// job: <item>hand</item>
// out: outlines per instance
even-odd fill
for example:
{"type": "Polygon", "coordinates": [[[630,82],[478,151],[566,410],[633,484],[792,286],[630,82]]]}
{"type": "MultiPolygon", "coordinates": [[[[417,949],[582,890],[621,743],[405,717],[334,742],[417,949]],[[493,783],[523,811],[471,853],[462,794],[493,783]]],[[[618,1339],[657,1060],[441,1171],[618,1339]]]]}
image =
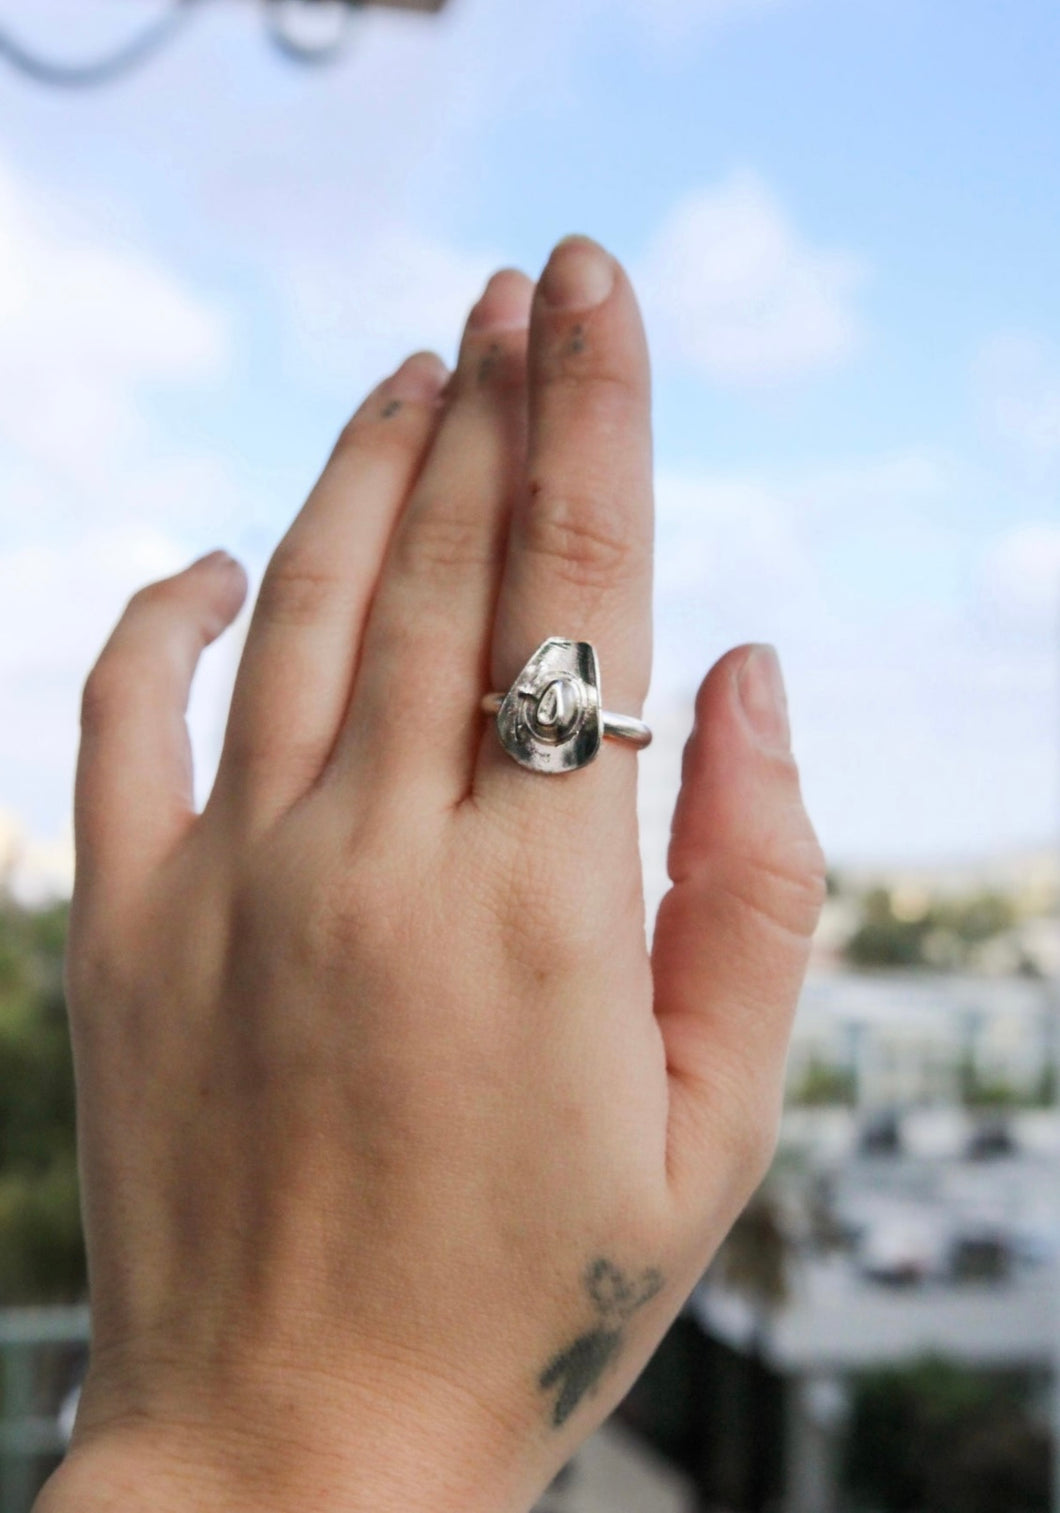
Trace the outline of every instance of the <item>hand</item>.
{"type": "Polygon", "coordinates": [[[286,1510],[523,1511],[632,1383],[765,1169],[775,1143],[787,1034],[823,892],[821,854],[801,803],[776,662],[767,648],[737,648],[713,667],[698,695],[668,859],[672,880],[648,956],[637,839],[635,753],[610,741],[586,769],[558,777],[527,773],[503,751],[480,696],[506,688],[547,635],[592,640],[600,654],[606,708],[639,714],[649,683],[652,516],[648,361],[635,299],[623,270],[588,240],[561,243],[536,289],[518,272],[499,272],[470,316],[453,378],[430,354],[411,357],[358,411],[266,572],[238,675],[217,782],[203,814],[195,815],[184,708],[199,652],[235,617],[246,590],[242,570],[219,554],[135,595],[86,683],[76,801],[78,865],[67,963],[95,1340],[71,1454],[40,1508],[286,1510]]]}

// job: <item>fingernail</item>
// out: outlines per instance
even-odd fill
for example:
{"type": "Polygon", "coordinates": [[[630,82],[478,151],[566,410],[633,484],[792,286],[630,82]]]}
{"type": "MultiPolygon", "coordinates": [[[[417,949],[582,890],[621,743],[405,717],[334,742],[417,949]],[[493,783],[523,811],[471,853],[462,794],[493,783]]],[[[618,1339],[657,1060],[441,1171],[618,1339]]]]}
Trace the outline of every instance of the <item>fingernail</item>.
{"type": "Polygon", "coordinates": [[[413,401],[435,400],[449,378],[449,370],[441,358],[433,352],[423,351],[412,355],[402,364],[386,385],[386,393],[389,398],[413,401]]]}
{"type": "Polygon", "coordinates": [[[529,325],[532,286],[525,275],[514,269],[501,269],[490,278],[483,294],[468,316],[467,329],[474,331],[521,329],[529,325]]]}
{"type": "Polygon", "coordinates": [[[600,304],[609,294],[614,286],[615,266],[610,256],[596,243],[586,237],[578,235],[565,238],[557,244],[542,275],[540,288],[543,299],[554,308],[589,308],[600,304]]]}
{"type": "Polygon", "coordinates": [[[761,644],[753,648],[739,669],[737,683],[743,710],[758,741],[763,747],[786,752],[790,750],[790,729],[785,688],[777,653],[771,645],[761,644]]]}

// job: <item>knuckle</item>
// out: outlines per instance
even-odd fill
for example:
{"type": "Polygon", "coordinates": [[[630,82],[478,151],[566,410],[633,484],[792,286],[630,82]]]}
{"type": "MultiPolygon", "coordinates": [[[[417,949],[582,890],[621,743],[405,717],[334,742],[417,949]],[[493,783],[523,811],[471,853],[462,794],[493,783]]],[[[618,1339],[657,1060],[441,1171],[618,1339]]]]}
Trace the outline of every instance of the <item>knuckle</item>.
{"type": "Polygon", "coordinates": [[[780,867],[774,866],[771,870],[775,888],[779,896],[779,911],[790,929],[806,937],[814,934],[827,893],[826,866],[824,856],[816,837],[811,834],[791,847],[780,867]]]}
{"type": "Polygon", "coordinates": [[[75,943],[71,939],[64,961],[63,978],[66,997],[70,1004],[103,1000],[111,994],[114,984],[116,954],[98,941],[94,940],[75,943]]]}
{"type": "Polygon", "coordinates": [[[97,662],[84,683],[80,704],[80,722],[82,730],[91,731],[101,724],[112,704],[113,698],[113,682],[103,662],[97,662]]]}
{"type": "Polygon", "coordinates": [[[149,583],[138,589],[129,599],[125,614],[135,615],[145,610],[151,611],[173,600],[180,592],[175,578],[166,578],[149,583]]]}
{"type": "Polygon", "coordinates": [[[394,563],[399,573],[411,576],[496,565],[499,550],[494,535],[486,528],[484,511],[476,514],[447,507],[436,498],[430,497],[414,503],[394,545],[394,563]]]}
{"type": "Polygon", "coordinates": [[[72,1022],[76,1022],[82,1040],[98,1038],[122,1016],[133,1012],[135,1006],[145,995],[135,952],[126,940],[113,929],[96,918],[89,929],[71,929],[63,966],[63,990],[72,1022]]]}
{"type": "Polygon", "coordinates": [[[268,729],[232,730],[227,739],[226,760],[238,774],[244,796],[251,805],[259,795],[267,790],[281,768],[284,780],[297,792],[307,790],[319,776],[325,757],[320,743],[299,735],[280,725],[268,729]]]}
{"type": "Polygon", "coordinates": [[[360,971],[371,970],[375,964],[382,972],[392,971],[392,963],[407,954],[407,942],[402,943],[402,903],[380,879],[378,870],[373,877],[359,867],[350,870],[331,871],[308,890],[304,929],[312,958],[326,972],[331,966],[341,973],[347,971],[350,962],[356,962],[360,971]]]}
{"type": "Polygon", "coordinates": [[[636,545],[618,512],[600,496],[590,491],[582,493],[556,492],[537,479],[531,483],[529,507],[526,512],[523,534],[523,547],[533,555],[543,558],[550,570],[580,589],[606,588],[627,581],[636,574],[638,557],[636,545]]]}
{"type": "Polygon", "coordinates": [[[751,912],[785,934],[807,942],[817,927],[827,890],[824,856],[813,833],[805,838],[787,844],[783,851],[775,854],[750,853],[731,860],[721,881],[725,893],[741,908],[751,912]]]}
{"type": "Polygon", "coordinates": [[[310,624],[318,619],[341,586],[341,581],[334,572],[315,563],[296,547],[281,545],[275,553],[263,578],[258,598],[258,613],[266,620],[282,626],[297,628],[310,624]]]}
{"type": "Polygon", "coordinates": [[[131,679],[135,673],[135,668],[129,665],[130,660],[127,656],[119,658],[115,653],[105,653],[97,662],[88,675],[83,686],[80,707],[80,721],[82,730],[91,733],[106,723],[115,707],[122,702],[131,679]]]}
{"type": "Polygon", "coordinates": [[[551,983],[562,985],[598,969],[609,933],[608,907],[602,898],[588,897],[582,880],[574,876],[565,878],[544,864],[536,865],[523,854],[514,861],[511,869],[501,869],[501,879],[490,912],[497,921],[505,960],[519,964],[541,986],[551,983]]]}
{"type": "Polygon", "coordinates": [[[93,728],[108,716],[115,705],[129,699],[159,676],[180,665],[181,625],[187,620],[190,601],[181,575],[143,585],[129,599],[120,620],[89,673],[82,688],[80,711],[82,729],[93,728]]]}

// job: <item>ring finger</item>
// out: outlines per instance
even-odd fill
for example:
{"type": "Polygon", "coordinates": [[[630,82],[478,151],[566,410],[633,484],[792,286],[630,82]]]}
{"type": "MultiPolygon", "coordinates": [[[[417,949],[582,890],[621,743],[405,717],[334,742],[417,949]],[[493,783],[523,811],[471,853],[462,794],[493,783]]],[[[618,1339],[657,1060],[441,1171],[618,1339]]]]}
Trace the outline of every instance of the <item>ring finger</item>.
{"type": "Polygon", "coordinates": [[[270,561],[263,580],[238,673],[214,797],[210,801],[231,804],[263,827],[309,787],[324,767],[340,729],[357,658],[360,635],[390,531],[426,453],[439,419],[439,395],[448,373],[439,358],[425,352],[412,357],[368,398],[344,431],[323,474],[270,561]]]}

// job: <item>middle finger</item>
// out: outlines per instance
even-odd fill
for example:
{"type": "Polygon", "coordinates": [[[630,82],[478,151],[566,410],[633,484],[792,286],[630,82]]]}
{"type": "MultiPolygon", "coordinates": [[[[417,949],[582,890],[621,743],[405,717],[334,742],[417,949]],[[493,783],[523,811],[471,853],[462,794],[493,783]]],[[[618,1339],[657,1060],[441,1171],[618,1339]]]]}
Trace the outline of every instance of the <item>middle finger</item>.
{"type": "Polygon", "coordinates": [[[448,411],[391,541],[365,634],[362,659],[337,760],[338,775],[362,791],[383,782],[407,793],[411,785],[435,792],[439,804],[456,804],[468,790],[481,726],[477,708],[488,672],[489,640],[512,496],[522,475],[526,428],[526,343],[533,284],[522,272],[503,270],[495,275],[467,321],[448,411]]]}

